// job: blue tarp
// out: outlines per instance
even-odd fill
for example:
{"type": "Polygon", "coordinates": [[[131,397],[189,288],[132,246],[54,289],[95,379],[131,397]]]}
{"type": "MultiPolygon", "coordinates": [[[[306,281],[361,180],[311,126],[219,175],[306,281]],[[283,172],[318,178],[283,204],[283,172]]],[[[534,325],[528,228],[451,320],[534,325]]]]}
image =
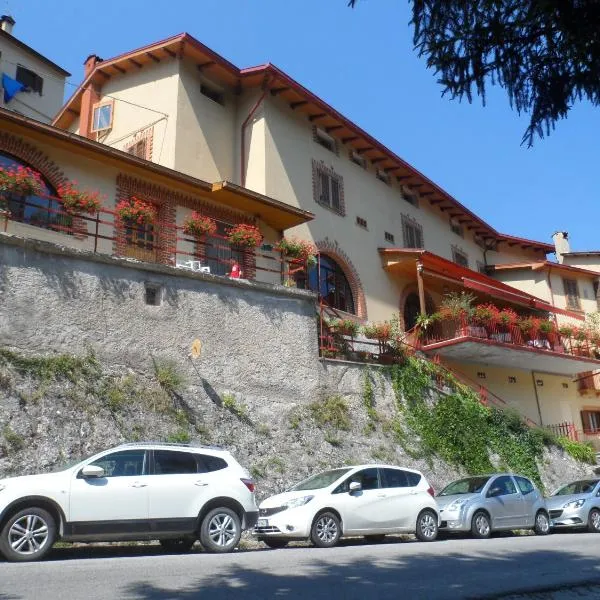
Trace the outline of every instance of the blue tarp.
{"type": "Polygon", "coordinates": [[[23,84],[9,76],[4,73],[2,75],[2,85],[4,92],[4,102],[6,103],[10,102],[17,93],[25,91],[28,87],[23,84]]]}

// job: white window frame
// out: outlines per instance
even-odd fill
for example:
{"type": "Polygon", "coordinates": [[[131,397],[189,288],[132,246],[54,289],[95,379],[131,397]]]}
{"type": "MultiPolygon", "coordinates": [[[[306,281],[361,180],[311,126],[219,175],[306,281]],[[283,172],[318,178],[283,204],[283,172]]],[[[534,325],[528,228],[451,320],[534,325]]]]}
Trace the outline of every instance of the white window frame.
{"type": "Polygon", "coordinates": [[[91,132],[99,132],[106,131],[112,129],[113,122],[114,118],[114,103],[113,99],[108,101],[102,101],[94,104],[92,108],[92,121],[91,132]],[[110,107],[110,117],[109,122],[107,126],[97,127],[97,120],[96,116],[99,111],[105,107],[110,107]]]}

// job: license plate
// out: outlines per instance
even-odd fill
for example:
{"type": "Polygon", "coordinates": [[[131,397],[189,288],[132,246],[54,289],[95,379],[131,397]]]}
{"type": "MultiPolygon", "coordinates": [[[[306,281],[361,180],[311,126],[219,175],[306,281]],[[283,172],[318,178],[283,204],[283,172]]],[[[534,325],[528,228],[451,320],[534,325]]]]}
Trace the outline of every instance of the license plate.
{"type": "Polygon", "coordinates": [[[257,526],[257,527],[261,528],[269,526],[268,525],[268,519],[258,519],[257,526]]]}

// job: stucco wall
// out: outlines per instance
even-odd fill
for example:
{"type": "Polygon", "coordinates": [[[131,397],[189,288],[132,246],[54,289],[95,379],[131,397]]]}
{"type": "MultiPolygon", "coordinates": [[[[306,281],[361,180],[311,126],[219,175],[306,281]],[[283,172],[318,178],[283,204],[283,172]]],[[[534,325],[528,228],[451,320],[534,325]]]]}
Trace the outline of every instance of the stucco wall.
{"type": "Polygon", "coordinates": [[[36,92],[18,93],[9,103],[5,104],[0,93],[0,107],[16,111],[35,120],[50,123],[53,118],[63,104],[65,84],[65,75],[53,69],[49,65],[10,41],[6,36],[0,36],[1,71],[12,78],[16,78],[17,64],[29,69],[43,78],[42,95],[36,92]]]}
{"type": "Polygon", "coordinates": [[[260,398],[276,406],[284,399],[312,399],[317,392],[319,377],[318,348],[314,296],[307,292],[176,271],[168,267],[135,264],[122,260],[79,253],[52,245],[0,236],[0,344],[25,350],[35,348],[46,351],[85,353],[90,347],[104,362],[128,366],[136,371],[147,370],[153,356],[176,361],[191,376],[200,377],[216,390],[226,388],[247,398],[260,398]],[[145,286],[148,282],[161,288],[161,306],[146,305],[145,286]],[[194,339],[202,341],[202,356],[192,364],[188,356],[194,339]]]}

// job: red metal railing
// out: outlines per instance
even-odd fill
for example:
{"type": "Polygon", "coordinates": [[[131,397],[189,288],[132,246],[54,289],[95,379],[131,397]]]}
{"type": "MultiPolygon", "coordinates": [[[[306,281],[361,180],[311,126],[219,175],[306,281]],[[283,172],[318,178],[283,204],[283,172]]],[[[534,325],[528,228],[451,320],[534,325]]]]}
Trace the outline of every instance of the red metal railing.
{"type": "Polygon", "coordinates": [[[464,316],[455,318],[445,318],[430,324],[425,328],[420,329],[419,337],[421,346],[426,346],[439,342],[453,340],[466,337],[486,340],[507,345],[531,348],[550,352],[563,353],[590,358],[598,358],[600,354],[599,349],[587,339],[577,340],[570,337],[564,337],[555,332],[544,333],[539,331],[526,333],[515,325],[505,325],[494,323],[482,323],[473,318],[464,316]]]}
{"type": "Polygon", "coordinates": [[[205,239],[199,239],[185,234],[183,227],[158,220],[150,226],[143,226],[123,223],[114,211],[102,207],[95,215],[74,214],[63,211],[59,199],[51,196],[42,196],[23,198],[11,196],[7,213],[0,213],[0,226],[6,232],[10,221],[36,227],[26,233],[35,239],[49,239],[39,229],[64,234],[56,241],[61,244],[104,254],[113,254],[142,261],[177,266],[192,260],[209,267],[211,274],[224,275],[228,273],[234,259],[241,263],[244,279],[267,279],[267,274],[278,282],[295,283],[293,279],[305,266],[296,261],[289,261],[276,250],[241,250],[232,246],[224,235],[215,234],[205,239]]]}

